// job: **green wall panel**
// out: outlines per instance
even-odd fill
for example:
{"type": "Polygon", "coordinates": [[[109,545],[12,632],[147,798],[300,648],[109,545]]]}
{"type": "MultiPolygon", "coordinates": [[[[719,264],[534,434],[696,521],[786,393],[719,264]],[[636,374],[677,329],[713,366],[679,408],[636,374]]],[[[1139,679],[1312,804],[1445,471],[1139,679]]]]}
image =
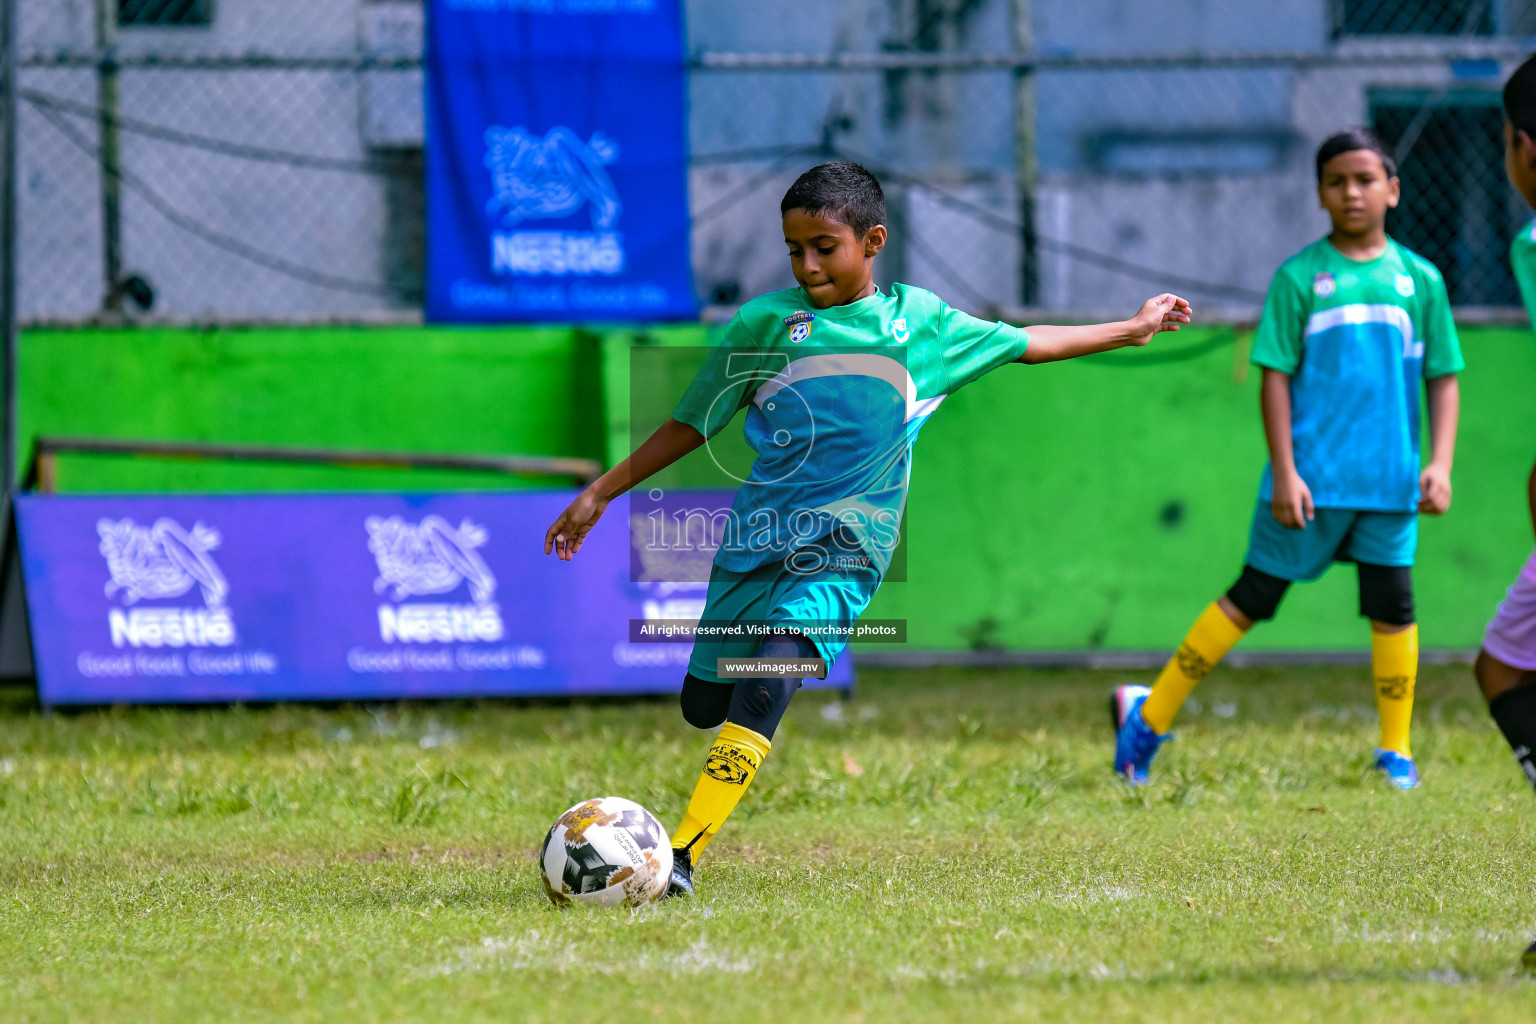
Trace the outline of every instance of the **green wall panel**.
{"type": "MultiPolygon", "coordinates": [[[[908,618],[911,642],[917,647],[997,646],[1039,649],[1144,649],[1174,646],[1200,610],[1230,584],[1240,570],[1265,452],[1258,407],[1258,374],[1245,367],[1243,338],[1186,362],[1152,363],[1149,351],[1127,351],[1070,363],[1007,367],[947,400],[918,441],[909,506],[909,582],[883,588],[868,614],[908,618]]],[[[1468,329],[1463,337],[1469,369],[1461,377],[1463,405],[1452,509],[1444,519],[1424,518],[1416,585],[1423,643],[1427,646],[1477,646],[1485,622],[1532,546],[1523,485],[1536,454],[1536,348],[1527,330],[1468,329]]],[[[1336,649],[1368,647],[1368,627],[1357,615],[1353,570],[1337,565],[1320,582],[1293,587],[1275,621],[1256,629],[1244,649],[1336,649]]],[[[1202,332],[1184,332],[1160,345],[1166,352],[1203,343],[1202,332]]]]}
{"type": "MultiPolygon", "coordinates": [[[[1265,449],[1257,411],[1257,376],[1245,366],[1245,339],[1219,326],[1162,338],[1154,348],[1061,364],[1007,367],[947,400],[918,440],[907,522],[907,580],[887,583],[869,614],[907,619],[914,648],[1161,649],[1175,643],[1198,611],[1230,583],[1239,569],[1265,449]]],[[[706,343],[713,331],[697,325],[591,332],[568,329],[321,328],[245,330],[134,329],[26,332],[21,354],[22,433],[210,440],[447,452],[581,455],[614,461],[668,413],[691,373],[688,348],[706,343]]],[[[1417,584],[1424,645],[1470,647],[1531,545],[1522,489],[1536,451],[1536,346],[1527,330],[1478,328],[1464,331],[1463,414],[1452,511],[1442,520],[1425,519],[1417,584]]],[[[81,456],[63,460],[59,479],[64,490],[435,489],[508,485],[505,477],[467,473],[366,471],[81,456]]],[[[1318,583],[1294,588],[1277,618],[1245,641],[1245,648],[1359,649],[1367,645],[1366,627],[1355,614],[1353,573],[1338,566],[1318,583]]],[[[660,481],[665,486],[720,486],[722,476],[702,451],[660,481]]],[[[746,457],[738,419],[716,442],[726,462],[746,457]]]]}
{"type": "MultiPolygon", "coordinates": [[[[221,441],[452,453],[501,453],[603,457],[599,338],[564,328],[466,329],[408,327],[232,330],[163,329],[28,331],[20,344],[22,442],[41,434],[221,441]]],[[[376,471],[288,465],[131,459],[118,456],[71,456],[60,460],[60,488],[67,490],[425,489],[531,485],[498,475],[443,471],[376,471]]]]}

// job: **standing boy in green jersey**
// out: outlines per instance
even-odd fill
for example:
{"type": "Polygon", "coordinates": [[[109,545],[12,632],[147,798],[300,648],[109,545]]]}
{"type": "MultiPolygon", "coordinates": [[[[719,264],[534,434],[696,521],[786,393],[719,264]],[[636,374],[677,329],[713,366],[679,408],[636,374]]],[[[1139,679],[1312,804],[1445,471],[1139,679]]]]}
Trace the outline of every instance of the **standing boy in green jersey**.
{"type": "MultiPolygon", "coordinates": [[[[1536,550],[1532,552],[1487,627],[1473,671],[1493,717],[1528,781],[1536,787],[1536,550]]],[[[1536,207],[1536,57],[1531,57],[1512,74],[1503,91],[1506,170],[1511,183],[1531,207],[1536,207]]],[[[1512,241],[1509,258],[1527,310],[1536,326],[1536,220],[1526,225],[1512,241]]],[[[1536,465],[1527,479],[1527,501],[1532,527],[1536,531],[1536,465]]],[[[1523,965],[1536,970],[1536,941],[1524,953],[1523,965]]]]}
{"type": "Polygon", "coordinates": [[[1116,734],[1114,769],[1134,785],[1146,784],[1150,764],[1187,695],[1255,623],[1272,617],[1291,582],[1317,579],[1335,561],[1357,562],[1360,614],[1370,619],[1373,669],[1381,729],[1374,765],[1402,790],[1420,781],[1409,745],[1409,727],[1419,653],[1410,575],[1417,544],[1417,513],[1442,514],[1452,501],[1450,479],[1459,406],[1456,374],[1464,365],[1442,277],[1434,266],[1385,234],[1385,213],[1399,202],[1399,182],[1391,151],[1368,129],[1352,128],[1325,139],[1315,158],[1320,202],[1332,220],[1332,233],[1282,263],[1270,288],[1253,346],[1252,361],[1263,368],[1261,407],[1270,460],[1264,471],[1243,571],[1233,587],[1204,610],[1152,687],[1120,686],[1110,701],[1116,734]],[[1420,469],[1420,381],[1427,382],[1432,456],[1420,469]]]}
{"type": "Polygon", "coordinates": [[[684,718],[697,728],[721,728],[672,843],[675,851],[670,895],[691,893],[693,866],[752,782],[791,697],[809,671],[786,663],[835,660],[890,564],[905,503],[912,445],[919,429],[947,395],[1008,362],[1040,363],[1144,344],[1190,320],[1188,303],[1167,293],[1147,301],[1128,322],[1085,326],[1020,328],[971,318],[924,290],[897,284],[885,293],[872,282],[872,263],[887,241],[883,192],[875,177],[858,164],[840,161],[819,165],[799,177],[781,202],[783,234],[797,287],[760,296],[741,307],[668,421],[626,459],[585,489],[547,531],[545,549],[569,561],[612,499],[704,444],[746,408],[745,435],[757,457],[735,500],[713,564],[701,622],[772,628],[768,638],[697,639],[680,697],[684,718]],[[785,666],[776,677],[738,675],[724,659],[755,656],[785,666]]]}

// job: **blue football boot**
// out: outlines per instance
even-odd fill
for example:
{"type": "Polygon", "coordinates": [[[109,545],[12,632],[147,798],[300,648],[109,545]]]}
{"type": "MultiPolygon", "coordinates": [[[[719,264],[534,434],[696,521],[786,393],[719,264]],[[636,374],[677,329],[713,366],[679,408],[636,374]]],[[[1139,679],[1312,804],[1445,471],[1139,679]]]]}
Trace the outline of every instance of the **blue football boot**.
{"type": "Polygon", "coordinates": [[[673,849],[673,866],[667,887],[661,898],[685,897],[691,896],[695,890],[692,878],[691,848],[686,847],[673,849]]]}
{"type": "Polygon", "coordinates": [[[1159,747],[1173,737],[1173,733],[1157,734],[1146,722],[1141,713],[1141,708],[1151,691],[1148,687],[1137,685],[1124,685],[1116,688],[1111,695],[1110,708],[1116,736],[1113,770],[1133,786],[1147,785],[1150,765],[1159,747]]]}
{"type": "Polygon", "coordinates": [[[1414,760],[1395,751],[1377,747],[1375,751],[1374,769],[1383,772],[1396,787],[1404,791],[1416,788],[1421,782],[1414,760]]]}
{"type": "Polygon", "coordinates": [[[660,898],[688,897],[694,893],[692,850],[694,846],[705,833],[702,829],[698,834],[684,846],[673,848],[673,866],[666,890],[660,898]]]}

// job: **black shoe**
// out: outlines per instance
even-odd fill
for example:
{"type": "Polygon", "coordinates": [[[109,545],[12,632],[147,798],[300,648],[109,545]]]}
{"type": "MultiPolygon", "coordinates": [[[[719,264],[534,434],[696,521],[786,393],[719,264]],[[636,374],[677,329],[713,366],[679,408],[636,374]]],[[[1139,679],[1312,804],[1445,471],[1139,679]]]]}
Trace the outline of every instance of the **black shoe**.
{"type": "Polygon", "coordinates": [[[1523,954],[1521,960],[1522,967],[1528,971],[1536,972],[1536,941],[1533,941],[1523,954]]]}
{"type": "Polygon", "coordinates": [[[690,846],[673,850],[673,865],[666,891],[663,898],[692,896],[694,889],[692,874],[693,868],[690,846]]]}

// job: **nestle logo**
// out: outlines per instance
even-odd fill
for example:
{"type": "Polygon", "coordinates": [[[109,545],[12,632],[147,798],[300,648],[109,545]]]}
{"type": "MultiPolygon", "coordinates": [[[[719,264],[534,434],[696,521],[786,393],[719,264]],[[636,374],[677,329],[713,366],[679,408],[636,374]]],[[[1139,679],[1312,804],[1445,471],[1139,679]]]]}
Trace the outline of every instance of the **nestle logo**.
{"type": "Polygon", "coordinates": [[[399,516],[367,518],[365,525],[379,572],[373,588],[399,602],[410,596],[446,594],[465,584],[473,604],[427,603],[405,603],[378,606],[380,636],[384,642],[429,643],[500,641],[505,633],[498,605],[491,601],[498,583],[478,551],[489,539],[486,529],[465,518],[456,528],[438,515],[428,515],[418,524],[408,523],[399,516]]]}
{"type": "Polygon", "coordinates": [[[462,605],[427,603],[415,603],[396,606],[379,605],[378,613],[381,638],[386,642],[405,642],[410,643],[498,641],[504,636],[504,630],[498,607],[496,603],[462,605]]]}
{"type": "Polygon", "coordinates": [[[181,597],[198,587],[205,607],[136,607],[129,611],[112,607],[108,615],[111,640],[115,647],[226,647],[236,643],[235,626],[226,602],[230,586],[210,553],[222,543],[218,531],[198,521],[189,531],[169,517],[161,517],[146,527],[129,518],[117,520],[102,518],[97,523],[99,550],[106,561],[111,578],[104,591],[129,606],[144,600],[165,600],[181,597]]]}
{"type": "Polygon", "coordinates": [[[162,608],[140,607],[127,612],[116,608],[109,610],[109,627],[113,645],[120,648],[126,645],[137,647],[225,647],[233,645],[236,639],[234,623],[226,608],[162,608]]]}

